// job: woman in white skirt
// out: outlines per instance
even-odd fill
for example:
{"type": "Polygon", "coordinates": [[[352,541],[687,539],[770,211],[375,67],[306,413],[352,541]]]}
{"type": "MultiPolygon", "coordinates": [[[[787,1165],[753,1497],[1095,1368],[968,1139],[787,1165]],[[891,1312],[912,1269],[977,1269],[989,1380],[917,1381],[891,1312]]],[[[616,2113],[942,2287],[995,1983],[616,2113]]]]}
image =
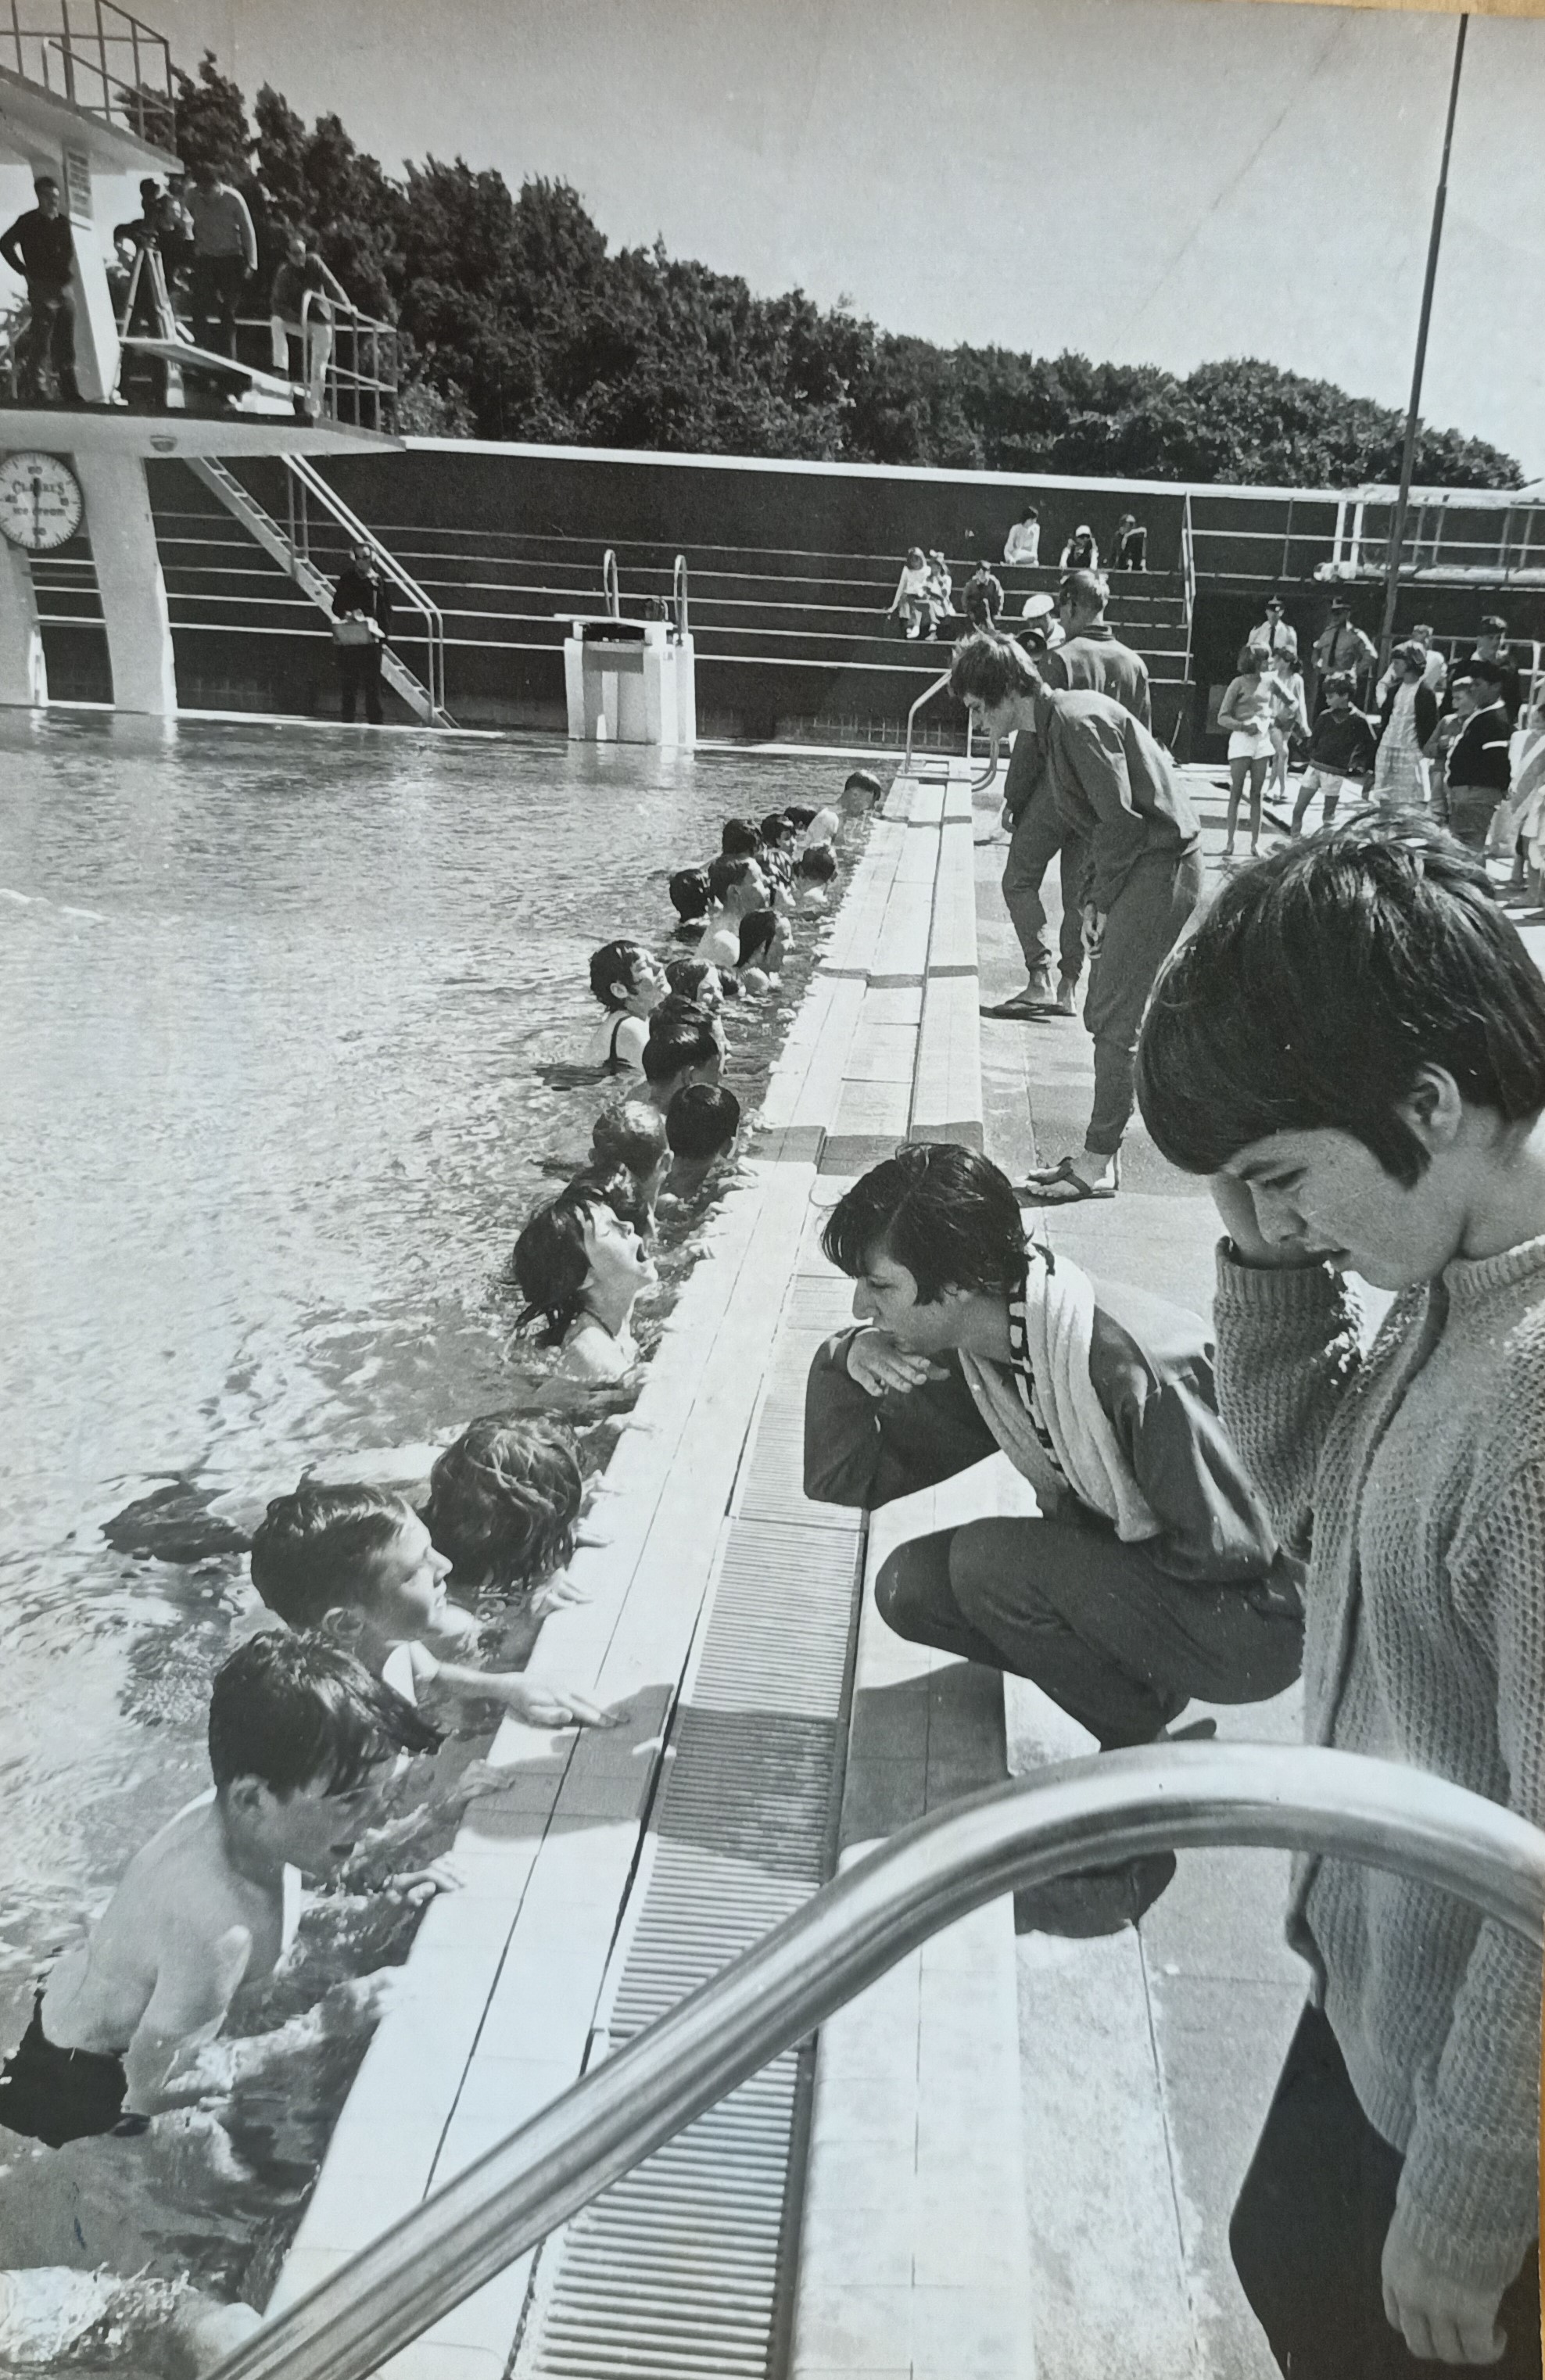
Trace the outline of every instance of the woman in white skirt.
{"type": "Polygon", "coordinates": [[[1224,858],[1233,856],[1239,809],[1247,783],[1250,789],[1250,856],[1259,853],[1263,792],[1272,756],[1271,730],[1281,689],[1271,672],[1270,652],[1264,646],[1244,646],[1237,658],[1237,673],[1226,689],[1217,715],[1219,727],[1229,731],[1230,783],[1224,858]]]}
{"type": "Polygon", "coordinates": [[[1381,708],[1379,739],[1372,791],[1374,799],[1386,807],[1424,809],[1428,799],[1428,775],[1422,749],[1438,723],[1438,698],[1423,681],[1429,655],[1421,645],[1410,641],[1396,647],[1391,658],[1394,675],[1381,708]]]}

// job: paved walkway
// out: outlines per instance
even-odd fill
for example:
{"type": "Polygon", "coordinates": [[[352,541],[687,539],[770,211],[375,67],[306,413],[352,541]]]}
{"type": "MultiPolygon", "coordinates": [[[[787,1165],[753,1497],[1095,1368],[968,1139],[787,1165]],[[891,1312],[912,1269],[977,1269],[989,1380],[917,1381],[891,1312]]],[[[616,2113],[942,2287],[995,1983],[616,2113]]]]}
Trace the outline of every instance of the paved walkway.
{"type": "MultiPolygon", "coordinates": [[[[1017,1944],[1029,2219],[1034,2263],[1039,2380],[1274,2380],[1275,2368],[1235,2277],[1225,2244],[1228,2215],[1303,1995],[1303,1971],[1281,1940],[1287,1858],[1259,1852],[1192,1852],[1139,1931],[1089,1944],[1025,1937],[1017,1944]]],[[[1093,1272],[1134,1282],[1210,1312],[1216,1216],[1204,1185],[1174,1172],[1137,1124],[1126,1144],[1122,1194],[1110,1203],[1047,1216],[1050,1239],[1093,1272]]],[[[1014,1174],[1080,1145],[1092,1086],[1091,1043],[1078,1020],[980,1023],[987,1152],[1014,1174]]],[[[976,812],[979,953],[984,1002],[1004,998],[1024,979],[1020,954],[997,890],[1006,842],[996,831],[996,796],[979,796],[976,812]]],[[[1091,1748],[1091,1741],[1033,1692],[1011,1684],[1007,1697],[1011,1767],[1091,1748]]],[[[1297,1690],[1269,1705],[1215,1712],[1223,1738],[1295,1742],[1300,1730],[1297,1690]]],[[[1205,771],[1191,772],[1204,823],[1210,882],[1217,882],[1223,810],[1205,771]]]]}

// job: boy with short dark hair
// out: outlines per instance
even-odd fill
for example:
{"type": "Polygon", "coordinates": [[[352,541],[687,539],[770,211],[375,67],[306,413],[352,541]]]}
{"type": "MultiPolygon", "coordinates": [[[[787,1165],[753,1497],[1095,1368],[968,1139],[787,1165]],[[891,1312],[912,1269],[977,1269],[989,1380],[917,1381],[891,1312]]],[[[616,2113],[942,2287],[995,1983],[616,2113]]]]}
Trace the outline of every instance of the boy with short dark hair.
{"type": "Polygon", "coordinates": [[[495,1703],[527,1724],[541,1727],[608,1724],[605,1715],[584,1695],[521,1675],[488,1672],[443,1657],[475,1644],[478,1631],[472,1613],[447,1602],[444,1585],[452,1563],[436,1550],[424,1523],[403,1498],[375,1488],[307,1485],[273,1500],[251,1539],[251,1581],[265,1604],[298,1633],[323,1633],[348,1643],[370,1670],[414,1704],[422,1691],[436,1688],[462,1700],[495,1703]]]}
{"type": "Polygon", "coordinates": [[[830,890],[838,875],[837,856],[829,844],[816,844],[803,851],[796,864],[795,887],[797,906],[802,912],[817,912],[827,908],[830,890]]]}
{"type": "Polygon", "coordinates": [[[669,1182],[670,1196],[686,1200],[696,1196],[717,1165],[735,1152],[741,1119],[741,1105],[734,1093],[718,1083],[695,1083],[679,1089],[672,1099],[665,1118],[665,1129],[673,1160],[669,1182]]]}
{"type": "MultiPolygon", "coordinates": [[[[1423,1767],[1545,1824],[1545,983],[1474,856],[1415,819],[1364,819],[1279,851],[1227,885],[1158,980],[1142,1033],[1137,1083],[1145,1120],[1164,1156],[1210,1181],[1223,1227],[1215,1311],[1221,1412],[1284,1542],[1307,1557],[1307,1740],[1423,1767]],[[1365,1349],[1347,1274],[1397,1293],[1378,1338],[1365,1349]]],[[[1436,1888],[1328,1857],[1296,1864],[1287,1930],[1314,1983],[1234,2218],[1234,2259],[1282,2369],[1298,2380],[1381,2380],[1434,2357],[1532,2377],[1540,2372],[1537,2266],[1539,1949],[1436,1888]]]]}
{"type": "Polygon", "coordinates": [[[136,1854],[86,1943],[65,1955],[36,1998],[28,2032],[0,2079],[0,2125],[55,2147],[92,2133],[140,2131],[162,2106],[176,2069],[219,2032],[238,1986],[270,1974],[286,1946],[285,1869],[323,1878],[337,1872],[372,1815],[389,1766],[397,1755],[432,1751],[440,1732],[342,1646],[273,1633],[252,1638],[226,1660],[213,1683],[207,1739],[215,1791],[181,1811],[136,1854]]]}
{"type": "Polygon", "coordinates": [[[643,1058],[643,1071],[651,1103],[663,1117],[667,1114],[674,1095],[690,1084],[716,1081],[724,1057],[715,1017],[695,1003],[672,997],[651,1021],[643,1058]]]}
{"type": "Polygon", "coordinates": [[[590,1038],[585,1062],[614,1073],[639,1067],[650,1014],[664,996],[667,988],[663,967],[643,945],[627,938],[609,942],[592,954],[589,968],[590,990],[606,1013],[590,1038]]]}
{"type": "Polygon", "coordinates": [[[722,855],[712,862],[708,871],[711,896],[720,905],[723,916],[700,946],[700,956],[714,965],[734,967],[738,962],[740,919],[745,916],[772,905],[769,880],[754,856],[722,855]]]}
{"type": "Polygon", "coordinates": [[[1344,786],[1350,781],[1365,793],[1371,783],[1378,740],[1372,722],[1354,706],[1355,684],[1350,673],[1334,670],[1321,684],[1326,707],[1317,715],[1311,731],[1308,761],[1300,783],[1291,823],[1291,834],[1299,835],[1308,808],[1317,793],[1323,795],[1322,824],[1328,826],[1335,817],[1344,786]]]}

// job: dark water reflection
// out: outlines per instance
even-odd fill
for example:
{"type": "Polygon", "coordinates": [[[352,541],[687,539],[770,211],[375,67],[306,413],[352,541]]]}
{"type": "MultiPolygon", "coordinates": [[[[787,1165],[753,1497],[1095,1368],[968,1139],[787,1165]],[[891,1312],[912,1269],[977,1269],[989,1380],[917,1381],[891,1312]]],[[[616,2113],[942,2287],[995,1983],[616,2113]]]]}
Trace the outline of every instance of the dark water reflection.
{"type": "MultiPolygon", "coordinates": [[[[519,1402],[523,1378],[503,1353],[512,1317],[496,1278],[524,1212],[554,1189],[553,1159],[583,1156],[602,1089],[560,1086],[594,1018],[583,974],[590,949],[621,931],[667,943],[666,873],[715,850],[724,816],[830,795],[841,765],[208,725],[52,719],[0,721],[0,1224],[6,1292],[0,1357],[7,1457],[0,1473],[0,1648],[6,1683],[0,2043],[15,2042],[37,1963],[99,1906],[132,1850],[206,1780],[201,1735],[208,1679],[250,1617],[239,1557],[190,1567],[145,1556],[134,1527],[102,1535],[127,1505],[169,1489],[236,1518],[314,1463],[341,1478],[352,1454],[441,1437],[474,1413],[519,1402]]],[[[753,1105],[780,1031],[773,1003],[731,1024],[730,1085],[753,1105]]],[[[668,1250],[646,1345],[692,1250],[668,1250]]],[[[809,970],[806,950],[785,977],[790,1002],[809,970]]]]}

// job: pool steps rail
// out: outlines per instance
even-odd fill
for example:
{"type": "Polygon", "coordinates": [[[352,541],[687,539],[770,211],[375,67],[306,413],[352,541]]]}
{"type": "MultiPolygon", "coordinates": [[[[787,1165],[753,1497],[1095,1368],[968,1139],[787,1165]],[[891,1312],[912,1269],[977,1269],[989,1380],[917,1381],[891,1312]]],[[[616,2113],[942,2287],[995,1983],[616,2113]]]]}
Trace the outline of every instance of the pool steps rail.
{"type": "Polygon", "coordinates": [[[275,519],[225,461],[213,456],[184,456],[188,468],[329,620],[333,618],[334,581],[316,564],[310,553],[310,504],[316,503],[344,532],[350,548],[364,546],[371,551],[383,577],[421,623],[427,682],[422,681],[389,644],[382,652],[382,675],[423,725],[441,727],[456,725],[445,707],[445,641],[444,619],[439,607],[373,532],[352,512],[305,456],[285,455],[288,526],[275,519]]]}
{"type": "Polygon", "coordinates": [[[1454,1894],[1539,1948],[1545,1939],[1545,1834],[1495,1803],[1428,1773],[1339,1750],[1240,1743],[1170,1744],[1077,1759],[925,1815],[827,1884],[752,1949],[602,2063],[222,2362],[211,2380],[360,2380],[741,2083],[800,2041],[924,1942],[989,1901],[1080,1868],[1174,1850],[1224,1846],[1283,1849],[1370,1864],[1454,1894]]]}

